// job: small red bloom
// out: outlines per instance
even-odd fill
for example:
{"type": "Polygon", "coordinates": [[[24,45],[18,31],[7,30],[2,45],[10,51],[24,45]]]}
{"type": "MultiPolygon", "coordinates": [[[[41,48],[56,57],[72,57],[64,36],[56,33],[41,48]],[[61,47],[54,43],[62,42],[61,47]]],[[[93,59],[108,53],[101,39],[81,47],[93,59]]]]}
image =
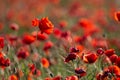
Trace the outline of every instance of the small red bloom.
{"type": "Polygon", "coordinates": [[[61,76],[56,76],[51,80],[61,80],[61,76]]]}
{"type": "Polygon", "coordinates": [[[52,80],[52,78],[48,77],[47,77],[43,80],[52,80]]]}
{"type": "Polygon", "coordinates": [[[71,48],[70,49],[70,53],[75,52],[75,53],[79,52],[79,49],[77,49],[73,47],[71,48]]]}
{"type": "Polygon", "coordinates": [[[101,55],[105,52],[104,51],[102,48],[98,48],[97,50],[97,54],[100,55],[101,55]]]}
{"type": "Polygon", "coordinates": [[[54,44],[50,41],[49,41],[45,43],[43,49],[45,51],[49,50],[53,45],[54,44]]]}
{"type": "Polygon", "coordinates": [[[17,57],[20,59],[25,59],[29,56],[29,52],[24,50],[19,50],[17,53],[17,57]]]}
{"type": "Polygon", "coordinates": [[[18,24],[14,23],[13,23],[9,25],[11,26],[10,27],[11,29],[16,31],[20,29],[19,28],[18,24]]]}
{"type": "Polygon", "coordinates": [[[4,46],[4,38],[2,37],[0,37],[0,48],[1,50],[4,46]]]}
{"type": "Polygon", "coordinates": [[[101,30],[97,27],[96,26],[91,20],[84,18],[83,18],[78,21],[80,22],[78,22],[81,27],[83,27],[84,31],[86,35],[92,35],[92,34],[100,31],[101,30]]]}
{"type": "Polygon", "coordinates": [[[39,19],[39,28],[41,31],[41,33],[44,33],[49,34],[53,32],[53,28],[54,26],[48,18],[48,17],[44,18],[43,17],[40,21],[39,19]]]}
{"type": "Polygon", "coordinates": [[[22,41],[23,39],[23,43],[28,44],[30,44],[34,42],[35,41],[35,37],[31,35],[27,34],[24,35],[22,41]]]}
{"type": "Polygon", "coordinates": [[[10,59],[6,58],[8,59],[5,59],[3,53],[0,52],[0,67],[4,68],[9,66],[11,62],[10,63],[10,59]]]}
{"type": "Polygon", "coordinates": [[[69,76],[64,79],[66,80],[79,80],[77,76],[69,76]]]}
{"type": "Polygon", "coordinates": [[[120,68],[120,57],[118,57],[116,61],[117,66],[120,68]]]}
{"type": "Polygon", "coordinates": [[[82,77],[86,75],[86,71],[84,69],[80,68],[76,68],[75,71],[75,73],[79,74],[81,78],[82,77]]]}
{"type": "Polygon", "coordinates": [[[42,64],[44,68],[48,68],[50,64],[48,60],[46,58],[42,58],[41,61],[42,64]]]}
{"type": "Polygon", "coordinates": [[[34,74],[35,70],[36,70],[36,66],[34,64],[30,64],[28,65],[31,73],[34,74]]]}
{"type": "Polygon", "coordinates": [[[89,53],[84,55],[83,56],[83,61],[86,63],[94,63],[97,59],[98,58],[97,54],[93,53],[89,53]]]}
{"type": "Polygon", "coordinates": [[[113,49],[109,49],[105,51],[105,55],[109,57],[113,55],[114,53],[115,55],[115,50],[113,49]]]}
{"type": "Polygon", "coordinates": [[[62,33],[60,29],[59,28],[55,28],[54,30],[54,34],[56,38],[60,38],[61,37],[61,33],[62,33]]]}
{"type": "Polygon", "coordinates": [[[32,26],[38,26],[39,24],[39,20],[36,18],[32,20],[32,26]]]}
{"type": "Polygon", "coordinates": [[[11,62],[10,63],[10,59],[5,59],[4,61],[4,65],[5,67],[9,66],[11,62]]]}
{"type": "Polygon", "coordinates": [[[46,34],[42,34],[39,32],[38,31],[37,38],[38,40],[43,41],[49,38],[48,37],[46,34]]]}
{"type": "Polygon", "coordinates": [[[8,80],[18,80],[18,77],[17,76],[13,74],[14,75],[9,76],[8,80]]]}
{"type": "Polygon", "coordinates": [[[111,65],[113,66],[109,66],[107,69],[106,67],[104,71],[108,71],[109,73],[114,74],[119,77],[120,75],[120,68],[118,66],[114,65],[111,65]]]}
{"type": "Polygon", "coordinates": [[[69,53],[67,57],[65,58],[65,62],[70,62],[68,61],[73,60],[77,58],[77,54],[75,53],[69,53]]]}
{"type": "Polygon", "coordinates": [[[109,57],[110,61],[113,63],[115,63],[118,57],[116,54],[113,54],[113,55],[109,57]]]}
{"type": "Polygon", "coordinates": [[[67,22],[64,20],[63,20],[59,22],[60,27],[63,28],[67,26],[67,22]]]}
{"type": "Polygon", "coordinates": [[[115,12],[114,16],[116,21],[120,21],[120,11],[116,12],[115,12]]]}

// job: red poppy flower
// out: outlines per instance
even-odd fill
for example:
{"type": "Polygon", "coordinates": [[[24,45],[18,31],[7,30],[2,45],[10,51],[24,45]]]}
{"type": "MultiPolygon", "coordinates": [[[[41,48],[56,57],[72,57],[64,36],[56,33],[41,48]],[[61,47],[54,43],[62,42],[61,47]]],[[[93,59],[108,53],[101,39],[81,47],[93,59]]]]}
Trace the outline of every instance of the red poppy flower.
{"type": "Polygon", "coordinates": [[[3,53],[0,52],[0,67],[4,68],[9,66],[11,62],[10,63],[10,59],[6,58],[8,59],[5,59],[3,53]]]}
{"type": "Polygon", "coordinates": [[[97,50],[97,54],[100,55],[101,55],[105,52],[104,51],[102,48],[98,48],[97,50]]]}
{"type": "Polygon", "coordinates": [[[59,22],[60,27],[63,28],[67,26],[67,22],[64,20],[63,20],[59,22]]]}
{"type": "Polygon", "coordinates": [[[53,79],[51,80],[61,80],[61,76],[57,76],[53,77],[53,79]]]}
{"type": "Polygon", "coordinates": [[[38,31],[37,38],[38,40],[42,41],[48,39],[48,36],[46,34],[42,34],[39,32],[38,31]]]}
{"type": "Polygon", "coordinates": [[[26,34],[24,35],[23,36],[23,40],[22,38],[23,42],[23,43],[28,44],[30,44],[34,42],[35,41],[35,37],[31,35],[27,34],[26,34]]]}
{"type": "Polygon", "coordinates": [[[77,76],[69,76],[64,79],[66,80],[79,80],[77,76]]]}
{"type": "Polygon", "coordinates": [[[13,74],[14,75],[9,76],[8,80],[18,80],[18,77],[17,76],[13,74]]]}
{"type": "Polygon", "coordinates": [[[83,56],[83,61],[86,63],[94,63],[97,59],[98,58],[97,54],[93,53],[89,53],[84,55],[83,56]]]}
{"type": "Polygon", "coordinates": [[[50,41],[49,41],[45,43],[43,49],[44,51],[48,51],[53,45],[54,44],[50,41]]]}
{"type": "Polygon", "coordinates": [[[75,53],[79,52],[79,49],[73,47],[71,48],[70,49],[70,53],[75,52],[75,53]]]}
{"type": "Polygon", "coordinates": [[[62,33],[60,29],[59,28],[55,28],[54,30],[54,34],[56,38],[60,38],[61,37],[61,33],[62,33]]]}
{"type": "Polygon", "coordinates": [[[48,60],[46,58],[42,58],[41,61],[42,64],[44,68],[48,68],[50,64],[48,60]]]}
{"type": "Polygon", "coordinates": [[[80,68],[76,68],[75,71],[75,73],[79,74],[81,78],[82,77],[86,75],[86,71],[84,69],[80,68]]]}
{"type": "Polygon", "coordinates": [[[108,66],[108,67],[104,69],[104,74],[102,75],[106,76],[104,75],[108,76],[109,73],[113,74],[117,77],[119,77],[120,75],[120,68],[118,66],[114,65],[110,66],[108,66]]]}
{"type": "Polygon", "coordinates": [[[120,68],[120,57],[118,57],[116,61],[117,66],[120,68]]]}
{"type": "Polygon", "coordinates": [[[10,63],[10,59],[5,59],[4,61],[4,65],[2,65],[6,67],[9,66],[11,62],[10,63]]]}
{"type": "Polygon", "coordinates": [[[13,23],[9,25],[11,26],[10,27],[11,29],[16,31],[20,29],[19,28],[18,24],[14,23],[13,23]]]}
{"type": "Polygon", "coordinates": [[[4,38],[2,37],[0,37],[0,48],[1,50],[4,46],[4,38]]]}
{"type": "Polygon", "coordinates": [[[79,24],[82,28],[83,26],[84,31],[86,35],[92,35],[92,34],[100,31],[101,30],[97,27],[96,26],[91,20],[85,18],[81,18],[83,19],[80,19],[79,24]]]}
{"type": "Polygon", "coordinates": [[[120,21],[120,11],[116,12],[115,12],[114,16],[116,21],[120,21]]]}
{"type": "Polygon", "coordinates": [[[109,57],[113,55],[114,53],[115,55],[115,50],[113,49],[109,49],[105,51],[105,55],[109,57]]]}
{"type": "Polygon", "coordinates": [[[75,53],[69,53],[67,57],[65,58],[65,62],[70,62],[68,61],[73,60],[77,58],[77,54],[75,53]]]}
{"type": "Polygon", "coordinates": [[[17,53],[17,57],[20,59],[25,59],[29,56],[29,52],[24,50],[19,50],[17,53]]]}
{"type": "Polygon", "coordinates": [[[32,26],[38,26],[39,24],[39,20],[36,18],[32,20],[32,26]]]}
{"type": "Polygon", "coordinates": [[[52,80],[52,78],[48,77],[47,77],[43,80],[52,80]]]}
{"type": "Polygon", "coordinates": [[[53,32],[53,28],[54,26],[48,18],[48,17],[44,18],[43,17],[40,21],[39,19],[39,28],[41,31],[41,33],[44,33],[49,34],[53,32]]]}
{"type": "Polygon", "coordinates": [[[29,64],[28,66],[30,70],[31,73],[33,74],[35,71],[36,70],[36,66],[33,64],[29,64]]]}
{"type": "Polygon", "coordinates": [[[109,57],[110,61],[113,63],[115,63],[118,57],[116,54],[113,54],[113,55],[109,57]]]}

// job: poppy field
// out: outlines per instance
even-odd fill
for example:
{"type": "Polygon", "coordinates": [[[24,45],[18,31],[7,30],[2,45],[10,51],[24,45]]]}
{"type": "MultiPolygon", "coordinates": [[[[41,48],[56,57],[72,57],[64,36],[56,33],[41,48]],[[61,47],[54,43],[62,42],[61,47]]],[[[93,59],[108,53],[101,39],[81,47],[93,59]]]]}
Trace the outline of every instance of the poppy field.
{"type": "Polygon", "coordinates": [[[0,58],[0,80],[120,80],[120,0],[0,0],[0,58]]]}

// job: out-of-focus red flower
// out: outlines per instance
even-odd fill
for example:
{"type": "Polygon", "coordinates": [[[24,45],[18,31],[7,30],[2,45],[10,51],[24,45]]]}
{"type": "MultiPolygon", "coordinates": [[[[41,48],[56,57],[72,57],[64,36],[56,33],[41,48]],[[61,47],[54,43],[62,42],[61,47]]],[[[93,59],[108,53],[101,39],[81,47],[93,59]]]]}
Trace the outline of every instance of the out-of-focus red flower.
{"type": "Polygon", "coordinates": [[[55,37],[60,38],[61,37],[61,33],[62,33],[60,29],[59,28],[55,28],[54,31],[54,33],[55,37]]]}
{"type": "Polygon", "coordinates": [[[29,52],[23,49],[20,49],[16,54],[19,59],[25,59],[29,56],[29,52]]]}
{"type": "Polygon", "coordinates": [[[32,20],[32,26],[36,26],[35,27],[39,25],[39,20],[36,18],[32,20]]]}
{"type": "Polygon", "coordinates": [[[70,36],[70,32],[68,31],[63,32],[61,34],[61,38],[63,38],[68,40],[69,36],[70,36]]]}
{"type": "Polygon", "coordinates": [[[101,48],[100,47],[104,49],[106,49],[106,40],[101,39],[99,38],[95,38],[97,39],[93,39],[91,43],[93,47],[97,48],[101,48]]]}
{"type": "MultiPolygon", "coordinates": [[[[117,77],[119,77],[120,75],[120,68],[118,66],[114,65],[110,66],[108,66],[108,67],[104,69],[104,73],[106,72],[109,73],[113,74],[117,77]]],[[[106,76],[107,76],[108,75],[106,75],[106,76]]],[[[105,74],[104,74],[104,75],[105,75],[105,74]]]]}
{"type": "Polygon", "coordinates": [[[9,66],[11,62],[10,63],[10,59],[5,59],[4,61],[4,65],[5,67],[9,66]]]}
{"type": "Polygon", "coordinates": [[[101,55],[105,52],[104,51],[102,48],[98,48],[97,50],[97,54],[100,55],[101,55]]]}
{"type": "Polygon", "coordinates": [[[83,57],[83,61],[86,63],[94,63],[97,59],[98,58],[97,54],[91,52],[87,54],[84,54],[83,57]]]}
{"type": "Polygon", "coordinates": [[[79,49],[73,47],[71,48],[70,49],[70,53],[76,52],[75,53],[79,52],[79,49]]]}
{"type": "Polygon", "coordinates": [[[44,68],[48,68],[50,65],[49,61],[45,58],[42,58],[41,61],[41,63],[44,68]]]}
{"type": "Polygon", "coordinates": [[[119,77],[120,75],[120,68],[118,66],[114,65],[113,66],[109,66],[108,68],[110,73],[114,73],[115,75],[119,77]]]}
{"type": "Polygon", "coordinates": [[[36,70],[36,66],[33,64],[29,64],[28,66],[30,70],[31,73],[33,74],[35,71],[36,70]]]}
{"type": "Polygon", "coordinates": [[[44,51],[48,51],[53,45],[54,44],[50,41],[49,41],[45,43],[43,49],[44,51]]]}
{"type": "Polygon", "coordinates": [[[16,73],[18,77],[22,77],[24,74],[22,70],[17,70],[17,73],[16,73]]]}
{"type": "Polygon", "coordinates": [[[67,22],[64,20],[63,20],[59,22],[59,26],[62,28],[66,27],[67,26],[67,22]]]}
{"type": "Polygon", "coordinates": [[[120,68],[120,57],[118,57],[116,61],[116,65],[120,68]]]}
{"type": "Polygon", "coordinates": [[[10,29],[15,30],[15,31],[19,30],[19,28],[18,24],[14,23],[13,23],[11,24],[10,25],[10,29]]]}
{"type": "Polygon", "coordinates": [[[100,31],[101,30],[97,27],[96,26],[93,22],[92,24],[92,21],[88,20],[90,19],[83,18],[78,21],[80,22],[78,22],[81,27],[83,27],[85,34],[86,35],[92,35],[92,34],[100,31]]]}
{"type": "Polygon", "coordinates": [[[6,58],[8,59],[5,59],[3,53],[0,52],[0,68],[1,66],[4,70],[4,68],[9,66],[11,62],[10,63],[10,59],[6,58]]]}
{"type": "Polygon", "coordinates": [[[53,79],[51,80],[61,80],[61,76],[57,76],[53,77],[53,79]]]}
{"type": "Polygon", "coordinates": [[[114,53],[115,55],[115,50],[113,49],[109,49],[105,51],[105,55],[109,57],[113,55],[114,53]]]}
{"type": "Polygon", "coordinates": [[[49,38],[48,37],[46,34],[42,34],[39,32],[38,31],[37,38],[38,40],[43,41],[49,38]]]}
{"type": "Polygon", "coordinates": [[[30,64],[28,65],[30,70],[30,74],[36,76],[37,77],[41,75],[41,71],[37,69],[35,65],[34,64],[30,64]]]}
{"type": "Polygon", "coordinates": [[[0,48],[1,50],[4,46],[4,38],[2,37],[0,37],[0,48]]]}
{"type": "Polygon", "coordinates": [[[36,76],[40,76],[41,75],[41,71],[37,69],[36,70],[35,72],[36,76]]]}
{"type": "Polygon", "coordinates": [[[76,43],[80,43],[81,44],[86,40],[87,36],[85,35],[81,36],[74,36],[74,40],[76,43]]]}
{"type": "Polygon", "coordinates": [[[120,21],[120,11],[116,12],[115,12],[114,16],[116,21],[120,21]]]}
{"type": "Polygon", "coordinates": [[[23,43],[28,44],[30,44],[34,42],[35,41],[35,37],[31,35],[27,34],[24,34],[22,39],[23,41],[23,43]]]}
{"type": "Polygon", "coordinates": [[[53,32],[53,28],[54,26],[48,18],[48,17],[44,18],[43,17],[40,21],[39,19],[39,28],[41,31],[41,33],[44,33],[49,34],[53,32]]]}
{"type": "Polygon", "coordinates": [[[69,76],[64,79],[66,80],[79,80],[77,76],[73,75],[74,76],[69,76]]]}
{"type": "Polygon", "coordinates": [[[52,80],[52,78],[48,77],[43,80],[52,80]]]}
{"type": "Polygon", "coordinates": [[[86,75],[86,71],[84,69],[80,68],[76,68],[75,71],[75,73],[80,75],[80,77],[82,77],[86,75]]]}
{"type": "Polygon", "coordinates": [[[18,77],[17,76],[13,74],[14,75],[10,75],[8,79],[9,80],[18,80],[18,77]]]}
{"type": "Polygon", "coordinates": [[[18,37],[14,35],[7,35],[6,39],[7,37],[8,39],[8,43],[9,41],[10,46],[16,46],[17,44],[18,37]]]}
{"type": "Polygon", "coordinates": [[[113,54],[113,55],[109,57],[110,61],[113,63],[115,63],[118,57],[116,54],[113,54]]]}
{"type": "Polygon", "coordinates": [[[67,57],[65,58],[65,62],[70,62],[68,61],[73,60],[77,58],[77,54],[75,53],[69,53],[67,57]]]}

